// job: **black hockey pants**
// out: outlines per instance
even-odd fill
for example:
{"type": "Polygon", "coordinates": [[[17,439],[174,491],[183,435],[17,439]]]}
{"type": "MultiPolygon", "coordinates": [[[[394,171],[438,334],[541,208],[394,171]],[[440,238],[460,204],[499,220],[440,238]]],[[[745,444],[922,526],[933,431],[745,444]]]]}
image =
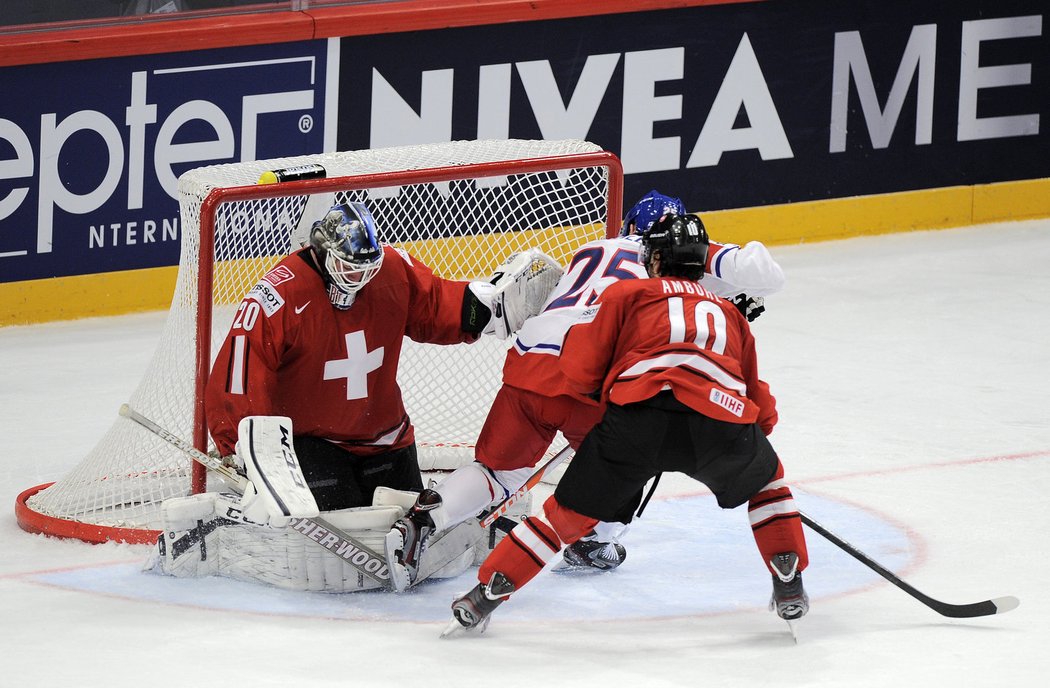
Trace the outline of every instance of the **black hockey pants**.
{"type": "Polygon", "coordinates": [[[678,402],[669,391],[649,400],[624,406],[609,404],[601,421],[586,437],[559,483],[554,495],[560,504],[584,515],[603,521],[630,522],[640,502],[645,484],[661,472],[681,472],[703,483],[713,492],[722,508],[733,508],[746,502],[772,479],[780,461],[758,424],[741,425],[711,419],[678,402]]]}
{"type": "Polygon", "coordinates": [[[376,456],[364,457],[356,456],[339,446],[320,438],[309,436],[294,436],[293,442],[303,473],[321,511],[328,511],[352,507],[371,506],[375,488],[381,486],[410,491],[421,491],[423,487],[415,445],[376,456]]]}

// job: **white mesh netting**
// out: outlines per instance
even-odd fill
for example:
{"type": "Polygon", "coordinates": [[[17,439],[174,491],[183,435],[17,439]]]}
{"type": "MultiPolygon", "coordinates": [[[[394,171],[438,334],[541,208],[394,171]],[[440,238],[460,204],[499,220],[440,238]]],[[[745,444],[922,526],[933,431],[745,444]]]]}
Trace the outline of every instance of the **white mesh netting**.
{"type": "MultiPolygon", "coordinates": [[[[610,218],[610,169],[607,154],[586,141],[468,141],[315,155],[205,167],[188,172],[179,179],[182,242],[179,272],[170,311],[156,351],[129,405],[178,436],[192,442],[198,365],[195,354],[198,333],[208,329],[197,320],[202,202],[214,188],[254,186],[264,171],[314,163],[324,165],[328,178],[355,177],[335,189],[316,194],[304,222],[335,199],[366,201],[376,220],[381,240],[404,248],[444,277],[457,279],[486,278],[508,253],[535,246],[563,263],[581,243],[605,236],[610,218]],[[467,178],[431,183],[410,183],[362,188],[360,175],[451,168],[467,178]],[[515,161],[579,156],[579,165],[555,171],[515,172],[515,161]],[[477,176],[470,166],[498,162],[506,163],[477,176]]],[[[27,499],[28,512],[45,517],[122,529],[157,529],[160,502],[190,491],[191,461],[187,456],[126,418],[117,417],[112,427],[70,474],[27,499]]],[[[471,460],[474,441],[501,380],[502,361],[509,343],[485,336],[477,344],[449,346],[420,345],[406,340],[398,376],[417,435],[422,467],[450,467],[471,460]]],[[[310,195],[241,200],[234,193],[216,207],[210,350],[214,357],[243,295],[269,267],[291,250],[298,222],[310,195]]]]}

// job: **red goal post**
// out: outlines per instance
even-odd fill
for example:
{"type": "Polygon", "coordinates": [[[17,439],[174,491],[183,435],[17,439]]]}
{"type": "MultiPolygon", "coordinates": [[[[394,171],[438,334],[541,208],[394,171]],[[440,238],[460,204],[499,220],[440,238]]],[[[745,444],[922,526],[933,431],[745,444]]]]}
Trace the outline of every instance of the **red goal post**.
{"type": "MultiPolygon", "coordinates": [[[[297,246],[305,228],[334,202],[360,200],[370,205],[382,241],[402,248],[444,277],[455,279],[486,278],[507,254],[535,246],[563,263],[585,241],[617,235],[621,221],[623,173],[617,156],[585,141],[464,141],[324,154],[205,167],[189,171],[179,179],[182,249],[175,295],[157,349],[129,404],[205,453],[212,449],[204,417],[203,394],[211,365],[241,299],[268,268],[297,246]],[[310,164],[324,166],[327,177],[274,184],[256,184],[262,172],[310,164]]],[[[162,500],[206,489],[207,479],[198,463],[120,416],[92,452],[61,480],[25,490],[16,501],[17,522],[25,530],[92,541],[150,542],[156,537],[162,500]]],[[[501,379],[502,360],[510,343],[485,336],[478,343],[449,346],[420,345],[406,339],[397,376],[416,432],[422,468],[452,468],[473,459],[473,444],[501,379]]]]}

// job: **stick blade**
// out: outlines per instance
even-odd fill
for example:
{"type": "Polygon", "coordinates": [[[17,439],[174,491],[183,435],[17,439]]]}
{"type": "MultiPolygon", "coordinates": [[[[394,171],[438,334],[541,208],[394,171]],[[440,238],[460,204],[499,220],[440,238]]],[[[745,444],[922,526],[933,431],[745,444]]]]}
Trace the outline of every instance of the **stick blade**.
{"type": "Polygon", "coordinates": [[[1011,595],[968,604],[953,604],[942,602],[926,597],[923,601],[929,607],[943,616],[954,618],[971,618],[995,615],[1005,613],[1019,606],[1019,599],[1011,595]]]}
{"type": "Polygon", "coordinates": [[[1017,608],[1019,606],[1020,602],[1018,598],[1013,596],[1005,596],[990,600],[996,609],[996,614],[1002,614],[1017,608]]]}

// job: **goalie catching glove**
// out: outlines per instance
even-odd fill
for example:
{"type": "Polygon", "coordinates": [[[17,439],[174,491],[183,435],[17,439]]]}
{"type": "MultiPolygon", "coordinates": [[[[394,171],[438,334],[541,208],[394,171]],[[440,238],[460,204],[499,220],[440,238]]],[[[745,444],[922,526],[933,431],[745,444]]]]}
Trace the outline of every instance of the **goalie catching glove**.
{"type": "Polygon", "coordinates": [[[304,477],[292,444],[292,423],[290,418],[275,416],[249,416],[240,421],[238,428],[237,456],[244,466],[248,479],[239,507],[247,521],[284,528],[292,518],[312,518],[319,515],[319,509],[304,477]]]}
{"type": "Polygon", "coordinates": [[[504,340],[518,330],[528,318],[540,313],[563,274],[562,266],[535,248],[510,256],[501,264],[489,282],[472,282],[469,287],[474,294],[491,312],[491,317],[483,332],[504,340]]]}

